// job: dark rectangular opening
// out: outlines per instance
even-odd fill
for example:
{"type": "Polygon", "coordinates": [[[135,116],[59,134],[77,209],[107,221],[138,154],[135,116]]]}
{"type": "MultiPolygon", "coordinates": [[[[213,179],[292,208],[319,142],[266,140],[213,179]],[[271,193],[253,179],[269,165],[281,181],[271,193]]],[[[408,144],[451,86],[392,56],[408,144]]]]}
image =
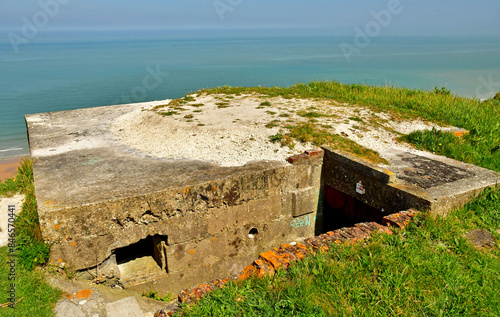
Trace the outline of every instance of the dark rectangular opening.
{"type": "Polygon", "coordinates": [[[121,248],[115,250],[117,264],[119,265],[142,257],[149,256],[153,256],[153,240],[151,236],[148,237],[128,246],[121,248]]]}
{"type": "Polygon", "coordinates": [[[323,224],[322,228],[323,232],[331,231],[345,227],[353,227],[356,223],[367,222],[381,222],[383,215],[381,210],[372,207],[328,185],[324,185],[323,218],[323,224]]]}
{"type": "Polygon", "coordinates": [[[167,252],[167,236],[153,235],[140,240],[128,246],[121,248],[115,250],[116,260],[121,276],[121,281],[128,282],[140,283],[152,279],[156,276],[163,274],[168,273],[167,252]]]}

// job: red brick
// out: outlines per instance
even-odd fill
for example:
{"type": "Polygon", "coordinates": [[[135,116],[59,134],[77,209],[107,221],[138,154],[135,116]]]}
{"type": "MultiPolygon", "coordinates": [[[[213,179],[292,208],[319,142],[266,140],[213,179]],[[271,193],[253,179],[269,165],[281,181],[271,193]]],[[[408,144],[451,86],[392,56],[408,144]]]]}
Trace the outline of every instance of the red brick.
{"type": "Polygon", "coordinates": [[[371,227],[369,226],[365,223],[357,223],[359,224],[355,224],[355,226],[362,230],[367,234],[368,234],[370,237],[372,233],[378,229],[375,227],[371,227]]]}
{"type": "Polygon", "coordinates": [[[370,234],[367,233],[361,229],[355,226],[351,228],[351,233],[359,240],[364,240],[370,237],[370,234]]]}
{"type": "Polygon", "coordinates": [[[404,229],[407,225],[411,219],[411,217],[404,213],[395,213],[384,217],[383,218],[382,222],[386,225],[402,228],[400,229],[404,229]]]}
{"type": "Polygon", "coordinates": [[[320,149],[316,149],[312,150],[308,150],[304,152],[309,155],[311,159],[323,158],[324,156],[324,150],[320,149]]]}
{"type": "Polygon", "coordinates": [[[292,263],[297,261],[298,260],[294,253],[290,252],[287,250],[283,248],[279,248],[277,252],[282,258],[286,263],[285,268],[288,268],[291,264],[292,263]]]}
{"type": "Polygon", "coordinates": [[[275,271],[273,267],[270,265],[266,263],[266,265],[256,267],[256,277],[258,277],[260,278],[264,276],[270,276],[274,275],[275,271]]]}
{"type": "Polygon", "coordinates": [[[203,294],[205,294],[213,290],[212,286],[209,284],[208,284],[204,283],[206,284],[201,284],[197,287],[202,290],[203,294]]]}
{"type": "Polygon", "coordinates": [[[388,227],[377,223],[375,222],[366,223],[366,225],[370,226],[374,226],[376,228],[375,230],[379,233],[393,234],[392,230],[388,227]]]}
{"type": "Polygon", "coordinates": [[[283,266],[287,265],[287,261],[281,256],[273,250],[269,250],[269,251],[261,253],[259,258],[261,258],[267,262],[276,270],[282,267],[283,266]]]}
{"type": "Polygon", "coordinates": [[[250,265],[248,265],[238,277],[238,279],[243,280],[245,280],[251,277],[252,276],[257,276],[258,272],[257,268],[252,264],[250,265]]]}
{"type": "Polygon", "coordinates": [[[344,228],[336,230],[337,232],[347,240],[351,240],[355,239],[355,237],[347,231],[344,229],[348,229],[347,228],[344,228]]]}
{"type": "Polygon", "coordinates": [[[198,287],[195,287],[192,292],[194,296],[194,298],[199,299],[201,299],[203,297],[204,293],[202,289],[198,287]]]}
{"type": "Polygon", "coordinates": [[[332,233],[333,241],[336,243],[340,243],[346,240],[345,238],[340,235],[337,231],[333,231],[332,233]]]}
{"type": "Polygon", "coordinates": [[[304,153],[303,154],[293,155],[295,156],[290,156],[287,160],[289,163],[294,164],[301,162],[308,161],[310,156],[304,153]]]}

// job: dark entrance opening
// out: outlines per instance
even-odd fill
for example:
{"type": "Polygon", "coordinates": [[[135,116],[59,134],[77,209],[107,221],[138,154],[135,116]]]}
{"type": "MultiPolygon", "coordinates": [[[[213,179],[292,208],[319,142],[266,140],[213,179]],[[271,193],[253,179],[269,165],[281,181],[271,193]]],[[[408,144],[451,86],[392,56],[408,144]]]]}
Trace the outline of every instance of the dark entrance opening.
{"type": "Polygon", "coordinates": [[[153,256],[153,240],[151,236],[149,236],[146,238],[138,241],[138,242],[122,248],[118,249],[115,251],[117,263],[118,265],[123,264],[130,261],[147,256],[153,256]]]}
{"type": "Polygon", "coordinates": [[[367,222],[381,222],[383,216],[381,210],[372,207],[328,185],[324,185],[323,219],[323,232],[327,232],[345,227],[353,227],[356,223],[367,222]]]}
{"type": "Polygon", "coordinates": [[[168,273],[167,256],[167,236],[153,235],[155,236],[149,236],[131,245],[121,248],[115,250],[116,260],[121,276],[122,281],[129,282],[138,282],[153,278],[158,275],[168,273]]]}

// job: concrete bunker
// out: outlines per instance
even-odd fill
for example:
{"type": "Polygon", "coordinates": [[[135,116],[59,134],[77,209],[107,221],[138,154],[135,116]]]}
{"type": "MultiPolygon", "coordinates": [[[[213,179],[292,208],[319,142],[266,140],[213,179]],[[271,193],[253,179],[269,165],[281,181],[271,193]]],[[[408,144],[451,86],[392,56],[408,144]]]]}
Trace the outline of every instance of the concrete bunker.
{"type": "Polygon", "coordinates": [[[494,185],[500,180],[500,174],[484,169],[427,153],[389,148],[379,152],[389,163],[374,165],[352,155],[326,147],[290,156],[287,161],[269,160],[250,161],[240,166],[225,166],[204,160],[161,158],[148,155],[121,142],[109,131],[111,123],[117,118],[139,110],[137,105],[123,105],[34,115],[26,117],[33,160],[39,217],[44,239],[51,244],[50,263],[81,271],[97,268],[96,272],[108,272],[114,269],[125,287],[139,292],[155,290],[166,293],[174,293],[191,286],[240,272],[262,252],[284,244],[310,237],[335,228],[361,221],[376,220],[387,214],[413,208],[441,214],[468,201],[486,187],[494,185]]]}

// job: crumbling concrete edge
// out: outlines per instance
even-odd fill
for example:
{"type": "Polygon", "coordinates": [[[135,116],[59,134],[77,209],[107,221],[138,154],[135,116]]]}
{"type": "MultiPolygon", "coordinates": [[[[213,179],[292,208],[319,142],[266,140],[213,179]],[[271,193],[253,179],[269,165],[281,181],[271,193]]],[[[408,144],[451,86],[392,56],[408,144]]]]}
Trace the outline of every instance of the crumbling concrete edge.
{"type": "MultiPolygon", "coordinates": [[[[286,269],[291,266],[294,262],[300,261],[309,255],[313,255],[319,252],[326,252],[332,244],[338,244],[347,243],[352,244],[367,240],[375,233],[389,234],[393,234],[393,228],[405,229],[416,215],[421,212],[412,209],[384,216],[381,224],[373,222],[358,223],[353,227],[347,227],[328,232],[314,237],[305,239],[303,243],[295,242],[283,245],[278,248],[274,248],[260,254],[258,259],[248,266],[238,275],[228,277],[201,284],[189,289],[182,290],[178,296],[178,303],[191,303],[198,300],[211,291],[224,287],[225,284],[233,280],[245,280],[252,277],[260,278],[266,276],[273,276],[277,270],[286,269]]],[[[161,317],[172,316],[176,311],[176,309],[167,311],[161,310],[155,313],[154,317],[161,317]]]]}

